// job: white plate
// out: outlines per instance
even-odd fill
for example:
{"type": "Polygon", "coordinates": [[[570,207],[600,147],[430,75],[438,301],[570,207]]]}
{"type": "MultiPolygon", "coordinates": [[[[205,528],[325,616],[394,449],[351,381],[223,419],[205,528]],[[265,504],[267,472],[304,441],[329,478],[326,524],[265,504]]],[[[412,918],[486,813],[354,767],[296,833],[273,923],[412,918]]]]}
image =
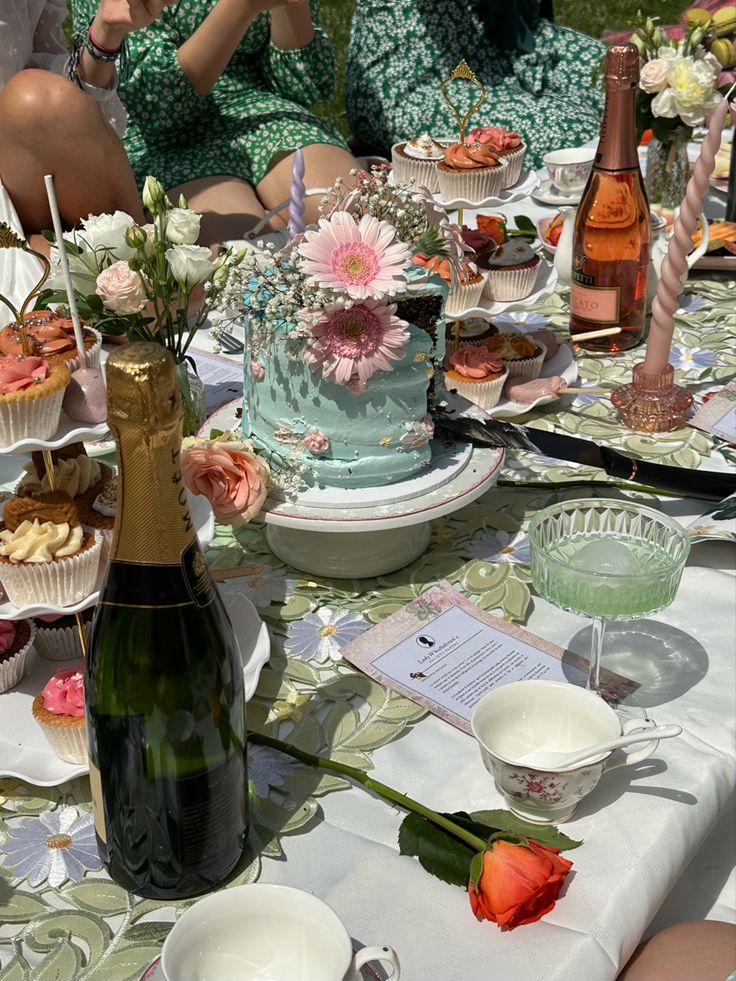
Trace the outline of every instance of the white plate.
{"type": "Polygon", "coordinates": [[[464,198],[455,198],[447,199],[441,194],[435,195],[435,202],[446,210],[455,210],[462,208],[477,210],[488,207],[495,207],[521,200],[529,196],[539,184],[539,179],[535,171],[522,171],[519,180],[516,184],[509,188],[502,190],[498,196],[491,196],[479,201],[474,201],[464,198]]]}
{"type": "Polygon", "coordinates": [[[4,447],[0,447],[0,454],[27,453],[45,449],[53,450],[70,443],[96,439],[108,432],[108,427],[106,422],[95,425],[86,425],[74,422],[62,413],[58,429],[53,438],[44,441],[33,438],[23,439],[4,447]]]}
{"type": "MultiPolygon", "coordinates": [[[[577,380],[578,374],[577,365],[570,345],[565,343],[561,345],[556,355],[551,359],[543,364],[540,377],[561,376],[569,386],[577,380]]],[[[510,418],[524,414],[537,405],[546,404],[557,400],[560,396],[549,395],[540,397],[532,403],[524,404],[503,399],[493,408],[486,410],[487,414],[493,418],[510,418]]]]}
{"type": "Polygon", "coordinates": [[[488,319],[499,314],[516,310],[524,309],[538,300],[553,293],[558,280],[557,270],[542,258],[540,262],[533,290],[528,296],[518,300],[505,302],[481,299],[480,305],[466,309],[454,314],[446,314],[448,322],[476,317],[488,319]]]}
{"type": "Polygon", "coordinates": [[[570,195],[561,194],[554,186],[550,180],[545,180],[535,189],[531,191],[531,197],[539,203],[551,205],[568,205],[574,207],[579,204],[582,197],[582,191],[578,193],[570,195]]]}
{"type": "Polygon", "coordinates": [[[105,424],[105,431],[92,441],[85,440],[85,449],[88,456],[93,457],[102,456],[114,452],[116,448],[115,440],[105,424]]]}
{"type": "MultiPolygon", "coordinates": [[[[43,688],[50,677],[62,666],[71,663],[47,660],[32,649],[27,658],[25,675],[18,686],[0,696],[0,777],[14,777],[38,786],[56,786],[88,772],[87,764],[72,764],[60,759],[51,749],[41,729],[32,716],[31,707],[34,698],[43,688]]],[[[252,603],[238,591],[236,582],[219,585],[240,646],[243,664],[246,702],[253,696],[263,666],[270,657],[270,641],[267,629],[252,603]]]]}
{"type": "MultiPolygon", "coordinates": [[[[0,620],[13,619],[19,619],[50,614],[69,615],[84,610],[96,603],[100,592],[96,591],[74,605],[62,607],[40,604],[34,604],[19,608],[14,604],[0,591],[0,620]]],[[[210,543],[214,537],[215,523],[213,511],[207,499],[187,491],[190,509],[200,542],[203,547],[210,543]]],[[[0,504],[0,519],[4,507],[0,504]]]]}

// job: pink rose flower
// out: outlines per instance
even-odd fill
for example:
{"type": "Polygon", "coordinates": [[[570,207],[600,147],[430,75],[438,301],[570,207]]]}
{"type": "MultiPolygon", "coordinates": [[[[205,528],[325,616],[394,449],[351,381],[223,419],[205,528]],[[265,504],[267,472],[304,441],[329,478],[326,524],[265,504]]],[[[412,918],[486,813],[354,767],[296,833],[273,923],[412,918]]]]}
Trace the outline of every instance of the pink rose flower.
{"type": "Polygon", "coordinates": [[[146,304],[147,300],[142,280],[139,275],[131,270],[126,260],[119,260],[108,267],[97,276],[96,285],[96,292],[102,299],[104,306],[109,310],[123,316],[139,312],[146,304]]]}
{"type": "Polygon", "coordinates": [[[192,493],[206,497],[212,507],[217,521],[239,526],[249,521],[259,513],[266,498],[270,481],[270,471],[267,463],[253,451],[252,444],[228,439],[229,434],[225,434],[225,438],[221,437],[213,441],[192,439],[184,440],[182,451],[182,470],[185,484],[192,493]]]}
{"type": "Polygon", "coordinates": [[[304,446],[311,452],[313,456],[319,456],[324,455],[329,452],[331,446],[331,442],[329,438],[319,430],[315,429],[308,433],[304,439],[304,446]]]}
{"type": "Polygon", "coordinates": [[[259,361],[253,360],[250,365],[251,374],[254,380],[258,382],[262,381],[265,375],[265,370],[259,361]]]}

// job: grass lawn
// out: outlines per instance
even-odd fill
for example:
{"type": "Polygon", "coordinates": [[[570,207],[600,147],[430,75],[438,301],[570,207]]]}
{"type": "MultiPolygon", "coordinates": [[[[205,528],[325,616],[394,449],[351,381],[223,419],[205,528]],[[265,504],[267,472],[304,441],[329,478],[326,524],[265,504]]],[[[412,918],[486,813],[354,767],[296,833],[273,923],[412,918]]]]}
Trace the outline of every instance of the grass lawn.
{"type": "MultiPolygon", "coordinates": [[[[554,0],[555,22],[599,38],[605,29],[625,30],[639,8],[652,15],[659,17],[662,24],[676,23],[687,5],[686,0],[651,0],[647,3],[642,0],[614,0],[610,2],[597,2],[593,0],[554,0]]],[[[324,26],[332,38],[338,57],[339,74],[335,97],[329,102],[316,108],[319,114],[328,118],[347,136],[348,130],[344,114],[344,70],[351,16],[356,0],[321,0],[321,18],[324,26]]],[[[438,4],[442,4],[443,0],[434,0],[438,4]]]]}

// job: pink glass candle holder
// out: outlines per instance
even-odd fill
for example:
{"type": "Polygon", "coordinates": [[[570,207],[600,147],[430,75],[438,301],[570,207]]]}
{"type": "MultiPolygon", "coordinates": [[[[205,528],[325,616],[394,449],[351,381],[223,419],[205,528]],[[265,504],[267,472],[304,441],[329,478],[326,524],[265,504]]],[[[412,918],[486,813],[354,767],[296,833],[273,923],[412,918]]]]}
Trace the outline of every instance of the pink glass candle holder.
{"type": "Polygon", "coordinates": [[[661,373],[645,373],[643,362],[634,365],[632,382],[619,387],[612,392],[611,401],[618,411],[621,422],[632,430],[643,432],[665,432],[680,428],[684,423],[684,413],[693,405],[693,397],[687,389],[674,384],[674,367],[668,363],[661,373]]]}

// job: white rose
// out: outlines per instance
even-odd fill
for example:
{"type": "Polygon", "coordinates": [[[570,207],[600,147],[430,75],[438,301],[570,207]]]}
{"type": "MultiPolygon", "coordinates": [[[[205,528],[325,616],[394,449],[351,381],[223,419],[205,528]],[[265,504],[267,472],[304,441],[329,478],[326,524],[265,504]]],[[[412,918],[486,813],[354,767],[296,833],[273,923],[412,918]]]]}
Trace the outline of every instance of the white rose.
{"type": "Polygon", "coordinates": [[[199,236],[200,229],[201,215],[189,209],[181,208],[173,208],[168,214],[166,228],[166,239],[173,244],[183,244],[188,245],[195,244],[199,236]]]}
{"type": "Polygon", "coordinates": [[[703,122],[705,115],[713,111],[721,99],[715,88],[717,74],[707,62],[677,56],[669,62],[667,68],[667,79],[669,87],[658,93],[652,101],[651,108],[655,116],[671,118],[679,116],[686,125],[693,126],[703,122]]]}
{"type": "Polygon", "coordinates": [[[642,90],[648,93],[654,93],[659,92],[667,86],[667,77],[668,63],[662,59],[654,59],[644,64],[641,69],[640,76],[639,85],[642,90]]]}
{"type": "Polygon", "coordinates": [[[665,45],[660,47],[657,53],[658,59],[668,61],[672,60],[678,56],[678,53],[676,48],[669,45],[665,45]]]}
{"type": "Polygon", "coordinates": [[[211,253],[208,248],[194,245],[176,245],[166,251],[166,257],[172,274],[182,288],[191,290],[195,286],[211,277],[215,269],[215,264],[211,258],[211,253]]]}
{"type": "Polygon", "coordinates": [[[95,252],[100,266],[106,253],[114,260],[127,259],[135,255],[135,250],[128,246],[125,240],[125,230],[136,223],[131,216],[121,211],[117,211],[113,214],[103,214],[96,216],[90,215],[87,219],[82,221],[83,230],[77,233],[76,242],[83,249],[95,252]]]}
{"type": "Polygon", "coordinates": [[[101,272],[97,278],[96,292],[102,299],[104,306],[109,310],[120,315],[127,315],[139,312],[145,305],[147,300],[142,281],[139,275],[130,269],[127,262],[122,260],[116,262],[101,272]]]}

